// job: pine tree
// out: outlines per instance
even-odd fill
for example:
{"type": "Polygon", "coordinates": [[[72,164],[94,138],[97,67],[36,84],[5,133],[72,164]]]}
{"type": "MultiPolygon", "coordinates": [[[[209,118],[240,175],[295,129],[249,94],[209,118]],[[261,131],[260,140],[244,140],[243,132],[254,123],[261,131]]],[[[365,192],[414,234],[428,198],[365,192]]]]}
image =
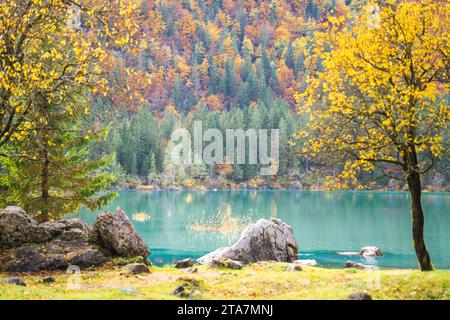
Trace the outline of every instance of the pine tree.
{"type": "Polygon", "coordinates": [[[15,150],[19,157],[1,158],[1,167],[6,171],[0,175],[0,189],[7,189],[7,195],[4,201],[8,204],[16,204],[22,206],[29,214],[40,222],[56,219],[77,210],[82,206],[92,209],[99,209],[115,196],[114,192],[100,192],[114,181],[115,175],[101,170],[104,167],[111,164],[113,160],[112,156],[104,156],[94,160],[89,160],[89,143],[104,136],[104,132],[84,128],[81,116],[84,107],[81,101],[75,101],[77,106],[63,108],[59,105],[39,104],[38,111],[40,117],[44,120],[26,141],[18,141],[8,147],[15,150]]]}
{"type": "Polygon", "coordinates": [[[287,67],[291,69],[294,73],[295,76],[297,76],[297,71],[294,53],[294,51],[291,43],[289,43],[286,53],[285,58],[285,63],[287,67]]]}

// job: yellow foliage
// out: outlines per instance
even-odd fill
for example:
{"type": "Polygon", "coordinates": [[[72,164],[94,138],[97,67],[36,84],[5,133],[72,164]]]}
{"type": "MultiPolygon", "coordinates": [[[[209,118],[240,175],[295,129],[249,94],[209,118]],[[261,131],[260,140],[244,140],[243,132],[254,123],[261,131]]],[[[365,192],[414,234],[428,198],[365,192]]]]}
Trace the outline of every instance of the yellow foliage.
{"type": "Polygon", "coordinates": [[[450,8],[449,3],[422,0],[411,2],[394,2],[390,5],[381,5],[379,15],[373,14],[371,7],[363,8],[363,13],[352,21],[345,15],[330,18],[331,25],[326,31],[316,33],[312,56],[305,63],[312,73],[304,92],[295,94],[300,113],[305,114],[310,119],[307,149],[312,155],[326,157],[338,160],[347,159],[344,170],[340,177],[343,181],[354,181],[358,170],[372,170],[377,162],[398,165],[408,174],[413,171],[421,172],[431,163],[431,159],[441,156],[444,151],[442,144],[442,134],[448,129],[449,111],[448,101],[444,97],[448,90],[448,68],[450,52],[448,44],[450,8]],[[320,57],[323,70],[317,69],[320,57]],[[418,159],[427,159],[419,164],[418,159]]]}

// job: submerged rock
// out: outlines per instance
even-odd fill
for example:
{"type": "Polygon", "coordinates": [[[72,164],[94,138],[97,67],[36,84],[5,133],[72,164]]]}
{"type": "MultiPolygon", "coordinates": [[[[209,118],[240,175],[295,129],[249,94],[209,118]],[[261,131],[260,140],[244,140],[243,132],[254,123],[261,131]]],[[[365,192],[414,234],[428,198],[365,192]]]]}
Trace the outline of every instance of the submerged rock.
{"type": "Polygon", "coordinates": [[[246,228],[243,232],[240,238],[235,244],[230,247],[220,248],[198,259],[199,263],[211,266],[218,261],[223,261],[228,259],[232,260],[239,261],[245,264],[261,261],[266,261],[270,260],[282,262],[293,262],[297,257],[297,253],[298,247],[291,227],[278,219],[272,218],[269,220],[261,219],[246,228]]]}
{"type": "Polygon", "coordinates": [[[361,248],[359,254],[360,255],[367,257],[373,257],[382,256],[384,255],[380,248],[376,246],[368,246],[361,248]]]}
{"type": "Polygon", "coordinates": [[[26,283],[20,278],[16,277],[13,277],[9,278],[3,279],[3,282],[7,284],[11,284],[21,286],[26,286],[26,283]]]}
{"type": "Polygon", "coordinates": [[[96,238],[99,243],[118,255],[126,257],[139,256],[143,256],[147,257],[150,253],[150,252],[146,244],[138,234],[131,222],[122,209],[118,208],[115,214],[108,212],[103,213],[98,216],[94,225],[94,231],[96,238]]]}

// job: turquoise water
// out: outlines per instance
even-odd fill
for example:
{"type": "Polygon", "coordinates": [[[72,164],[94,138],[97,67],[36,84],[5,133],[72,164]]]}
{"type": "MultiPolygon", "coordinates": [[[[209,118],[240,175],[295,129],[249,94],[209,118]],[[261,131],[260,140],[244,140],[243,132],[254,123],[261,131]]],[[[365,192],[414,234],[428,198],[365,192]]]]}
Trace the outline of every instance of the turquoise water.
{"type": "MultiPolygon", "coordinates": [[[[417,266],[414,254],[411,237],[411,218],[409,206],[409,194],[401,192],[266,191],[237,191],[175,192],[168,191],[148,192],[124,191],[105,209],[94,213],[82,210],[78,214],[86,221],[93,224],[99,212],[120,207],[127,213],[138,231],[151,249],[152,253],[150,257],[153,262],[160,265],[167,264],[176,259],[187,257],[198,257],[221,246],[232,245],[239,237],[240,232],[202,231],[201,226],[212,226],[212,221],[217,220],[218,209],[225,213],[226,203],[231,207],[233,216],[242,224],[262,217],[266,218],[277,217],[291,225],[297,239],[301,259],[316,259],[319,264],[326,266],[341,266],[348,260],[378,265],[382,267],[395,267],[404,268],[417,266]],[[342,256],[336,253],[344,251],[357,251],[365,245],[378,245],[385,253],[384,257],[368,260],[363,258],[342,256]]],[[[450,193],[424,193],[423,202],[426,217],[425,228],[427,245],[435,267],[450,269],[450,193]]]]}

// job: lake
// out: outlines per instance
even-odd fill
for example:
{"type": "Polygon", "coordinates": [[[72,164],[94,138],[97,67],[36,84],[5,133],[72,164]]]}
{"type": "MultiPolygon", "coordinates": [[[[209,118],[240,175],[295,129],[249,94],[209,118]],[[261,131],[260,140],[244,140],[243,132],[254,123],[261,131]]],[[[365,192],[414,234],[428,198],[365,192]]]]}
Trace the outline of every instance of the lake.
{"type": "MultiPolygon", "coordinates": [[[[329,267],[341,267],[347,260],[378,265],[382,267],[417,268],[411,237],[411,217],[408,193],[400,192],[313,191],[281,191],[230,191],[184,192],[162,191],[152,192],[122,191],[116,199],[106,208],[97,212],[80,210],[77,214],[90,223],[94,223],[96,215],[101,212],[121,207],[127,214],[152,251],[150,258],[157,265],[168,264],[177,259],[188,257],[198,257],[217,248],[230,245],[237,240],[244,225],[259,218],[277,217],[292,226],[299,246],[300,259],[315,259],[319,264],[329,267]],[[340,255],[336,252],[357,251],[365,245],[377,245],[385,252],[385,257],[370,259],[340,255]]],[[[450,269],[450,193],[423,193],[423,203],[425,214],[425,225],[426,242],[435,267],[450,269]]]]}

